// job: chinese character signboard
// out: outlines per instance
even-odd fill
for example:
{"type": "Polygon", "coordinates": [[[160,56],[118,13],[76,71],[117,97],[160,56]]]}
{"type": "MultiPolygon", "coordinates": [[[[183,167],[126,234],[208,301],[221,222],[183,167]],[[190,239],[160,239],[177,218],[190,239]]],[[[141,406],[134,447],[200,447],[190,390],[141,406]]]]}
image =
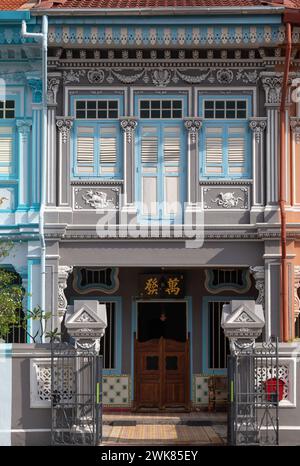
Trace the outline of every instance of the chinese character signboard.
{"type": "Polygon", "coordinates": [[[184,279],[183,275],[179,274],[140,274],[139,291],[139,297],[156,299],[161,298],[184,298],[184,279]]]}

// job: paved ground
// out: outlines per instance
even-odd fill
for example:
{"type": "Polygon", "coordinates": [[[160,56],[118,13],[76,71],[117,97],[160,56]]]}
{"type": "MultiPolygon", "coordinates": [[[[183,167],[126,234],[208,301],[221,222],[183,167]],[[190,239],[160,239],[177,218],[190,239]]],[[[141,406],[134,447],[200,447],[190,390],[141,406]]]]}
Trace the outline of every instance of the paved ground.
{"type": "Polygon", "coordinates": [[[104,434],[102,445],[222,445],[224,444],[222,439],[211,426],[200,426],[170,425],[166,424],[160,425],[143,425],[141,424],[136,426],[105,426],[103,434],[104,434]]]}
{"type": "Polygon", "coordinates": [[[176,414],[172,413],[160,414],[135,414],[127,413],[125,414],[105,414],[103,417],[103,440],[102,445],[165,445],[222,445],[226,444],[226,415],[223,413],[192,413],[176,414]]]}

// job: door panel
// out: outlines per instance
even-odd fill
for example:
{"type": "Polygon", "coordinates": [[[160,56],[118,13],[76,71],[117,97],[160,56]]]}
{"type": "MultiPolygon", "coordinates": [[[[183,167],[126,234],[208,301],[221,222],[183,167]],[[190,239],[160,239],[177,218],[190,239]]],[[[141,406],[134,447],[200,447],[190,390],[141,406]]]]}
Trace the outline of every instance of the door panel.
{"type": "Polygon", "coordinates": [[[183,342],[179,342],[162,338],[143,342],[135,341],[135,405],[136,409],[149,407],[162,409],[169,408],[189,408],[189,340],[183,342]]]}

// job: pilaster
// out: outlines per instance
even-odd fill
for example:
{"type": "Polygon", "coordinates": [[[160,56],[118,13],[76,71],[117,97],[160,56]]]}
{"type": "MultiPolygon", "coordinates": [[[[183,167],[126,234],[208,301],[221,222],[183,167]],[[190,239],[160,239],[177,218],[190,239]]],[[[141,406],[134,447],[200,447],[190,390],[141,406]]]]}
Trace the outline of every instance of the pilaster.
{"type": "Polygon", "coordinates": [[[47,128],[48,132],[47,163],[47,171],[46,194],[46,205],[55,206],[57,201],[56,197],[57,187],[57,171],[56,152],[57,144],[56,135],[57,133],[56,128],[57,100],[57,96],[61,80],[61,73],[48,73],[47,100],[47,116],[48,124],[47,128]]]}
{"type": "Polygon", "coordinates": [[[120,120],[120,124],[123,131],[123,178],[124,182],[123,189],[123,203],[122,208],[129,212],[135,212],[136,210],[134,203],[135,203],[135,152],[134,147],[135,133],[138,123],[136,118],[132,117],[121,117],[120,120]]]}
{"type": "Polygon", "coordinates": [[[64,292],[67,286],[67,281],[69,276],[72,272],[74,267],[70,266],[58,266],[58,302],[57,309],[58,319],[61,325],[61,323],[66,312],[68,303],[64,292]]]}
{"type": "Polygon", "coordinates": [[[29,185],[28,168],[29,151],[30,133],[32,125],[32,121],[29,119],[18,119],[16,123],[18,135],[18,143],[19,165],[18,207],[18,210],[27,210],[29,202],[28,189],[29,185]]]}
{"type": "Polygon", "coordinates": [[[266,210],[268,211],[277,209],[279,190],[278,188],[279,164],[279,110],[281,99],[282,73],[270,72],[263,72],[261,75],[261,79],[265,94],[265,104],[267,115],[266,148],[266,210]]]}
{"type": "Polygon", "coordinates": [[[199,133],[201,129],[202,125],[202,118],[186,118],[184,121],[184,125],[188,133],[187,170],[187,200],[188,204],[193,204],[197,202],[198,198],[197,193],[198,193],[199,177],[199,158],[198,154],[199,138],[199,133]]]}
{"type": "Polygon", "coordinates": [[[58,183],[58,206],[70,207],[70,156],[71,158],[70,149],[70,132],[73,125],[73,117],[56,117],[56,126],[58,130],[59,134],[59,140],[58,183]]]}

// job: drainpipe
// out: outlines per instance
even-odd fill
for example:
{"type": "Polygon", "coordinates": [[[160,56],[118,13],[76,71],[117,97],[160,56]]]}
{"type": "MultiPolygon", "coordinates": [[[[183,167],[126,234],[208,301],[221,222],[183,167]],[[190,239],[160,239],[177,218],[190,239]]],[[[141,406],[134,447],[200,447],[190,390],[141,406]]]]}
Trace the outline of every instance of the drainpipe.
{"type": "Polygon", "coordinates": [[[284,75],[282,83],[281,101],[280,110],[280,169],[279,192],[279,200],[281,223],[281,304],[281,338],[283,342],[287,342],[289,339],[289,326],[288,303],[288,287],[287,264],[287,246],[286,223],[286,143],[286,102],[291,55],[292,45],[292,41],[291,22],[286,22],[286,36],[287,40],[286,45],[286,49],[284,75]]]}
{"type": "MultiPolygon", "coordinates": [[[[44,229],[45,194],[46,190],[45,184],[46,182],[46,169],[47,147],[47,59],[48,37],[48,20],[47,16],[43,16],[42,25],[42,33],[31,33],[27,32],[27,26],[26,21],[22,21],[22,28],[21,35],[25,38],[35,38],[41,40],[42,44],[42,67],[43,69],[42,74],[43,88],[42,111],[43,133],[42,148],[41,173],[41,188],[39,232],[41,247],[41,275],[40,298],[40,305],[43,316],[45,313],[45,294],[46,272],[46,251],[44,229]]],[[[45,320],[42,321],[43,332],[43,342],[44,340],[45,320]]]]}

